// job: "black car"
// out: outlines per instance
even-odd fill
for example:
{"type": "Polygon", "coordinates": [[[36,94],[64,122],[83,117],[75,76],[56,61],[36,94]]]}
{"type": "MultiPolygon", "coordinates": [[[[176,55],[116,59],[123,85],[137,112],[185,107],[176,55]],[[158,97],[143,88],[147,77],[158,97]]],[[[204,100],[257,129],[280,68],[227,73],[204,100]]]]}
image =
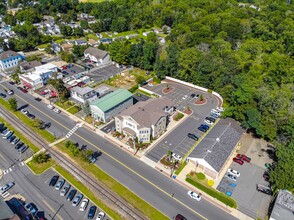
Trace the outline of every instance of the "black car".
{"type": "Polygon", "coordinates": [[[0,93],[0,97],[5,98],[6,98],[6,94],[2,93],[0,93]]]}
{"type": "Polygon", "coordinates": [[[211,117],[206,117],[205,119],[209,121],[214,123],[216,120],[215,118],[211,117]]]}
{"type": "Polygon", "coordinates": [[[195,134],[190,133],[189,132],[187,136],[192,139],[196,141],[200,140],[199,139],[195,134]]]}
{"type": "Polygon", "coordinates": [[[36,116],[30,113],[28,113],[27,116],[28,117],[31,119],[34,119],[35,117],[36,116]]]}
{"type": "Polygon", "coordinates": [[[1,134],[5,134],[7,132],[8,128],[5,126],[3,126],[0,130],[1,134]]]}
{"type": "Polygon", "coordinates": [[[55,176],[53,176],[49,183],[49,186],[54,186],[59,178],[58,174],[57,176],[56,174],[55,176]]]}
{"type": "Polygon", "coordinates": [[[21,145],[25,144],[21,141],[17,143],[15,147],[16,150],[17,148],[17,150],[23,146],[21,145]]]}
{"type": "Polygon", "coordinates": [[[36,99],[35,97],[35,100],[40,102],[42,99],[37,97],[36,99]]]}
{"type": "Polygon", "coordinates": [[[77,192],[77,190],[73,189],[69,192],[69,193],[66,198],[67,201],[71,201],[74,197],[77,192]]]}
{"type": "Polygon", "coordinates": [[[90,154],[89,159],[91,163],[95,163],[97,159],[100,154],[100,153],[101,152],[98,151],[94,152],[91,156],[90,154]]]}
{"type": "Polygon", "coordinates": [[[88,214],[88,219],[93,219],[95,215],[97,208],[96,206],[91,206],[93,207],[90,207],[88,214]]]}
{"type": "Polygon", "coordinates": [[[189,96],[192,98],[193,98],[197,95],[193,93],[189,96]]]}
{"type": "Polygon", "coordinates": [[[15,135],[10,136],[12,137],[7,138],[7,140],[10,144],[16,137],[15,135]]]}
{"type": "Polygon", "coordinates": [[[23,153],[28,149],[28,146],[27,145],[23,145],[22,147],[18,149],[18,153],[22,154],[23,153]]]}
{"type": "Polygon", "coordinates": [[[15,83],[13,81],[9,81],[9,84],[14,85],[15,83]]]}

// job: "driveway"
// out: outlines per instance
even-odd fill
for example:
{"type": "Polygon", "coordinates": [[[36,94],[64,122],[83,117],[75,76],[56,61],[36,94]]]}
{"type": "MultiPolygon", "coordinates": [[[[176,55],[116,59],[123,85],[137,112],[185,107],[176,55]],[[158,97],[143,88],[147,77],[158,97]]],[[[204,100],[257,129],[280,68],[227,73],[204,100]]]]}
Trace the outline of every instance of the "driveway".
{"type": "Polygon", "coordinates": [[[199,138],[204,134],[196,128],[204,122],[204,118],[209,115],[212,108],[216,108],[218,104],[218,100],[212,95],[181,84],[173,83],[168,82],[169,88],[174,88],[167,94],[162,93],[164,88],[165,90],[167,84],[165,83],[154,86],[147,85],[143,87],[158,94],[170,98],[175,104],[178,110],[183,111],[188,107],[194,112],[190,116],[166,136],[157,144],[153,148],[147,152],[146,156],[155,162],[157,162],[170,150],[178,154],[183,157],[191,148],[196,142],[190,138],[186,137],[188,133],[193,133],[199,138]],[[206,104],[200,105],[195,105],[197,98],[191,98],[190,95],[193,93],[201,95],[207,100],[206,104]],[[182,99],[185,95],[189,96],[186,99],[182,99]]]}

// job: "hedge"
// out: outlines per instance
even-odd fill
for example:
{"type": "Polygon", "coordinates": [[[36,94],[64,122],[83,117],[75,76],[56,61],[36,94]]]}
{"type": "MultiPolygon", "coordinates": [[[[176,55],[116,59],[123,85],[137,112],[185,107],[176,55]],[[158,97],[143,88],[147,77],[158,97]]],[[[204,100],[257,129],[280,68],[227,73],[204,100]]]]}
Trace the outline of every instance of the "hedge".
{"type": "Polygon", "coordinates": [[[204,180],[206,178],[205,175],[206,174],[200,173],[196,173],[196,177],[200,180],[204,180]]]}
{"type": "Polygon", "coordinates": [[[216,199],[233,208],[237,208],[237,204],[235,200],[216,190],[212,188],[207,187],[198,182],[195,181],[188,177],[186,178],[186,182],[187,182],[196,187],[202,191],[208,194],[216,199]]]}
{"type": "Polygon", "coordinates": [[[138,84],[129,89],[129,92],[133,93],[139,88],[138,84]]]}

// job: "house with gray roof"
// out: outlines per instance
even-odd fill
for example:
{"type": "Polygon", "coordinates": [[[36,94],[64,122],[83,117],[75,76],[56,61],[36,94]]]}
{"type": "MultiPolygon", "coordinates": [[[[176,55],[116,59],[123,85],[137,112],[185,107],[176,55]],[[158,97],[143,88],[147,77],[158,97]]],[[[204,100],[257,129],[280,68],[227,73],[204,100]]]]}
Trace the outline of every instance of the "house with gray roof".
{"type": "Polygon", "coordinates": [[[4,70],[12,68],[17,66],[19,62],[20,61],[25,59],[25,57],[18,53],[14,51],[8,50],[9,51],[5,51],[0,54],[0,66],[2,70],[4,70]]]}
{"type": "Polygon", "coordinates": [[[294,219],[294,195],[290,192],[286,190],[279,190],[273,206],[269,220],[275,220],[290,219],[294,219]]]}
{"type": "Polygon", "coordinates": [[[71,99],[75,102],[79,104],[84,104],[87,100],[90,103],[98,99],[97,94],[97,92],[93,89],[89,87],[84,87],[74,86],[70,91],[71,99]]]}
{"type": "Polygon", "coordinates": [[[32,71],[35,67],[43,65],[42,64],[42,63],[36,60],[32,60],[34,61],[24,62],[23,62],[19,64],[21,72],[27,72],[32,71]]]}
{"type": "Polygon", "coordinates": [[[145,101],[139,102],[125,110],[115,117],[115,123],[116,131],[123,133],[128,136],[132,138],[137,138],[138,142],[145,143],[149,143],[151,140],[151,138],[157,138],[164,133],[169,122],[170,113],[174,111],[174,106],[173,102],[169,99],[165,97],[161,97],[156,99],[152,98],[145,101]]]}
{"type": "Polygon", "coordinates": [[[217,179],[220,172],[225,164],[229,159],[234,152],[236,147],[238,144],[242,135],[245,131],[240,125],[240,124],[232,119],[229,118],[225,119],[221,119],[207,134],[202,140],[195,148],[190,154],[187,158],[188,161],[195,164],[200,171],[206,174],[215,179],[217,179]]]}
{"type": "Polygon", "coordinates": [[[97,48],[92,47],[88,47],[84,52],[85,59],[86,58],[90,60],[98,65],[102,64],[106,64],[111,62],[110,56],[107,51],[104,51],[97,48]]]}
{"type": "Polygon", "coordinates": [[[114,91],[93,102],[90,104],[91,114],[94,119],[95,120],[104,122],[108,122],[109,121],[118,114],[122,112],[124,110],[133,105],[133,94],[128,91],[129,90],[123,89],[118,89],[114,91]]]}

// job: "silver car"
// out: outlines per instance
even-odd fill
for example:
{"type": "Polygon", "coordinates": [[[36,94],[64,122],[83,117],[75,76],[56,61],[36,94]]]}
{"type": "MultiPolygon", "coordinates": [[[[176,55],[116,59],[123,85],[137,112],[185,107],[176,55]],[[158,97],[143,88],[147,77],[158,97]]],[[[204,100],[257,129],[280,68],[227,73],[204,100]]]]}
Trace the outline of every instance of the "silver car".
{"type": "Polygon", "coordinates": [[[64,184],[65,182],[65,180],[64,179],[60,179],[57,183],[55,187],[56,190],[60,190],[64,184]]]}
{"type": "Polygon", "coordinates": [[[77,206],[79,204],[83,197],[83,194],[79,193],[74,199],[72,205],[73,206],[77,206]]]}
{"type": "Polygon", "coordinates": [[[60,196],[65,196],[71,187],[71,186],[68,182],[67,185],[66,183],[64,187],[60,192],[60,196]]]}

